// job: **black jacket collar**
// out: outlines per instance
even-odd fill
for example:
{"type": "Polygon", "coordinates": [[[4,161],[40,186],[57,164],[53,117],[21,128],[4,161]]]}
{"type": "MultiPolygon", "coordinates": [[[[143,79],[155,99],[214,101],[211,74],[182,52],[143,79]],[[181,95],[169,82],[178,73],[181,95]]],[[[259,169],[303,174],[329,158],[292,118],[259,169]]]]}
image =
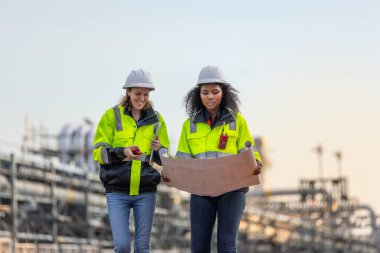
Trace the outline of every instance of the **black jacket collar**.
{"type": "MultiPolygon", "coordinates": [[[[220,114],[221,114],[220,118],[216,125],[216,126],[223,125],[223,123],[225,123],[227,124],[235,121],[236,115],[235,113],[231,113],[228,109],[222,109],[219,115],[219,111],[218,113],[218,118],[220,114]]],[[[195,114],[191,121],[194,123],[204,123],[207,119],[205,116],[204,109],[202,109],[202,110],[195,114]]],[[[207,115],[209,115],[208,112],[207,115]]]]}
{"type": "MultiPolygon", "coordinates": [[[[159,122],[158,113],[151,108],[151,109],[142,112],[141,117],[138,122],[136,122],[138,126],[144,126],[153,124],[157,122],[159,122]]],[[[130,113],[125,107],[124,109],[124,114],[127,115],[131,116],[133,118],[131,111],[130,113]]]]}

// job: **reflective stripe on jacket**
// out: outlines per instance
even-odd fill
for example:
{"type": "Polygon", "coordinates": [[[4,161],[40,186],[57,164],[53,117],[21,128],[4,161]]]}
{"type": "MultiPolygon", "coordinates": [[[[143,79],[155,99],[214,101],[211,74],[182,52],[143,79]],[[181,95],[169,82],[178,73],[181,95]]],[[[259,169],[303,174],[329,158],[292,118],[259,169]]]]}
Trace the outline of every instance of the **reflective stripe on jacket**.
{"type": "MultiPolygon", "coordinates": [[[[195,158],[199,159],[216,158],[240,153],[245,150],[245,145],[248,140],[250,142],[255,150],[254,142],[244,118],[240,113],[234,114],[230,113],[228,110],[224,110],[219,120],[213,129],[207,123],[203,115],[203,112],[198,113],[192,119],[188,118],[183,124],[182,131],[176,155],[176,158],[188,159],[195,158]],[[228,140],[225,149],[218,149],[219,139],[224,128],[223,133],[228,135],[228,140]]],[[[254,155],[257,160],[261,161],[260,155],[257,151],[254,151],[254,155]]]]}
{"type": "MultiPolygon", "coordinates": [[[[157,190],[157,186],[161,179],[159,172],[152,168],[149,164],[149,159],[151,152],[151,142],[155,135],[155,131],[158,126],[158,137],[163,148],[169,149],[169,140],[165,123],[161,115],[152,109],[146,112],[137,123],[130,114],[120,105],[109,109],[104,113],[97,127],[94,139],[93,156],[95,161],[100,164],[100,178],[104,186],[108,192],[123,192],[132,195],[137,195],[142,192],[149,192],[157,190]],[[130,146],[138,146],[143,155],[141,155],[142,159],[138,160],[128,161],[124,154],[124,148],[130,146]]],[[[154,160],[158,163],[160,163],[158,152],[154,152],[154,160]]]]}

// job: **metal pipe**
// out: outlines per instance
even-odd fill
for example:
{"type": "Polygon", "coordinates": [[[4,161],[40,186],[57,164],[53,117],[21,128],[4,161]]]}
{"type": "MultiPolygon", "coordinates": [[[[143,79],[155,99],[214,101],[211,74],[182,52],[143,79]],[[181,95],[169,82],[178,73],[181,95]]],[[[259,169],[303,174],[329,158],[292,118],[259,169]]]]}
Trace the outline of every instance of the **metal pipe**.
{"type": "Polygon", "coordinates": [[[272,196],[287,195],[300,195],[317,194],[321,194],[325,196],[330,208],[331,208],[332,202],[332,195],[325,190],[323,189],[295,189],[297,190],[291,189],[287,189],[283,190],[267,191],[258,192],[254,192],[250,193],[251,196],[268,197],[272,196]]]}
{"type": "MultiPolygon", "coordinates": [[[[58,211],[56,193],[56,182],[53,180],[52,179],[50,186],[50,194],[52,209],[52,215],[53,219],[52,224],[52,231],[53,243],[57,243],[58,242],[57,237],[58,239],[58,225],[57,221],[58,211]]],[[[56,176],[56,172],[55,167],[51,164],[50,163],[51,171],[55,177],[56,176]]]]}
{"type": "MultiPolygon", "coordinates": [[[[18,198],[26,196],[31,197],[45,197],[50,203],[51,197],[51,185],[49,184],[24,180],[19,179],[15,185],[14,193],[12,189],[12,183],[10,188],[11,194],[19,194],[18,198]]],[[[70,203],[81,204],[85,204],[85,192],[79,190],[67,188],[60,186],[54,186],[54,192],[55,198],[70,203]]],[[[89,204],[97,206],[106,206],[106,199],[103,194],[99,193],[95,193],[91,192],[89,195],[89,204]]],[[[13,195],[12,196],[12,200],[15,199],[13,195]]]]}

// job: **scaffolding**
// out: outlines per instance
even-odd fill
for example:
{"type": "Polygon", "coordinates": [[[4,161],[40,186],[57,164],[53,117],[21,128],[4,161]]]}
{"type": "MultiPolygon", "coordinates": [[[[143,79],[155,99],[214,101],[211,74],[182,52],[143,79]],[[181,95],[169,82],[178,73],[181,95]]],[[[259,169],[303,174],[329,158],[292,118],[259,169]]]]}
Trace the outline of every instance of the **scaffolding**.
{"type": "Polygon", "coordinates": [[[269,192],[254,192],[250,194],[250,207],[245,213],[240,228],[245,232],[241,231],[243,252],[304,252],[349,253],[373,253],[380,252],[380,242],[379,225],[374,210],[354,199],[349,198],[347,191],[348,187],[346,178],[325,179],[301,179],[298,189],[277,190],[269,192]]]}
{"type": "MultiPolygon", "coordinates": [[[[65,253],[69,252],[96,253],[113,251],[112,235],[108,220],[105,193],[104,189],[96,173],[72,166],[54,162],[48,159],[31,159],[27,157],[5,156],[1,154],[0,159],[0,252],[14,253],[25,252],[56,252],[65,253]]],[[[190,239],[187,209],[182,208],[188,206],[188,199],[180,197],[180,191],[160,185],[158,194],[154,228],[152,234],[152,248],[168,250],[188,248],[190,239]]]]}

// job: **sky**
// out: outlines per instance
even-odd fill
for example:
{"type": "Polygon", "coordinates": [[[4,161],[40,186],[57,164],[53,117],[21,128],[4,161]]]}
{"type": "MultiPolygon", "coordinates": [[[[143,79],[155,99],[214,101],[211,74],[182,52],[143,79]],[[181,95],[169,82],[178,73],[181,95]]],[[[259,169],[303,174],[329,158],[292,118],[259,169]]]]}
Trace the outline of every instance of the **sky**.
{"type": "Polygon", "coordinates": [[[0,116],[0,143],[12,146],[21,145],[24,131],[24,120],[27,116],[35,127],[46,127],[51,134],[58,133],[65,124],[81,125],[86,117],[96,124],[105,110],[118,103],[123,94],[122,87],[130,70],[141,68],[150,71],[156,90],[151,95],[151,99],[166,121],[172,145],[170,153],[175,153],[182,123],[187,118],[183,104],[184,95],[195,85],[200,69],[210,64],[220,66],[227,80],[240,91],[241,111],[254,135],[265,139],[267,155],[272,165],[266,169],[266,188],[271,190],[297,187],[300,178],[314,178],[319,175],[317,154],[313,150],[320,144],[323,148],[323,170],[326,177],[337,177],[337,163],[334,152],[342,152],[342,171],[349,181],[349,194],[380,212],[380,199],[377,194],[380,175],[380,115],[380,5],[380,1],[327,0],[311,1],[299,0],[247,1],[204,0],[184,1],[76,0],[54,1],[0,0],[0,116]]]}

